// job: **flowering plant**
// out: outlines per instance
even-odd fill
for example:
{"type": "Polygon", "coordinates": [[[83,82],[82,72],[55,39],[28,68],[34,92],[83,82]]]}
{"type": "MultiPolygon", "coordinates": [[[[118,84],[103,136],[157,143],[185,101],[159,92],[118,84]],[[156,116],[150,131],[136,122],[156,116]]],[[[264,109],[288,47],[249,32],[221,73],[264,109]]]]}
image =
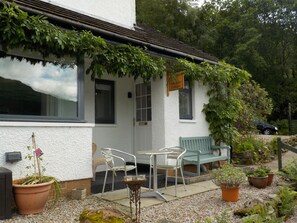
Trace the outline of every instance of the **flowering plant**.
{"type": "Polygon", "coordinates": [[[272,170],[268,167],[264,166],[260,166],[256,168],[252,167],[248,167],[244,168],[244,173],[245,171],[246,176],[250,177],[251,176],[260,177],[264,177],[268,175],[271,171],[272,170]]]}
{"type": "Polygon", "coordinates": [[[255,168],[252,166],[247,166],[249,167],[244,167],[243,170],[247,177],[252,176],[254,174],[255,168]]]}
{"type": "Polygon", "coordinates": [[[239,168],[235,167],[230,164],[226,164],[221,167],[223,168],[213,170],[212,174],[214,178],[213,177],[213,182],[217,185],[223,185],[226,187],[234,187],[238,186],[246,180],[246,178],[245,174],[241,168],[239,168]]]}
{"type": "Polygon", "coordinates": [[[48,176],[44,175],[45,171],[45,166],[44,168],[41,164],[42,159],[43,161],[43,156],[42,158],[43,153],[41,149],[37,147],[37,146],[34,133],[32,133],[32,148],[31,146],[27,146],[27,150],[30,152],[24,158],[34,162],[30,165],[25,168],[29,169],[33,168],[34,170],[32,174],[25,177],[14,182],[14,183],[22,185],[31,185],[49,182],[53,181],[54,188],[54,192],[55,200],[59,198],[61,193],[61,189],[60,185],[58,181],[55,177],[51,176],[48,176]]]}

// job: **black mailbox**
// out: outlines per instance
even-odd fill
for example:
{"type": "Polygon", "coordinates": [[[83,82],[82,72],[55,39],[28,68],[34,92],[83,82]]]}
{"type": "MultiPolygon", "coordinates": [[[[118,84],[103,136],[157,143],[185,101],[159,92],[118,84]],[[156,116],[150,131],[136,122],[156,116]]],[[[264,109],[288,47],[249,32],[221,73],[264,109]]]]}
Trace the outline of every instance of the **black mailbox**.
{"type": "Polygon", "coordinates": [[[5,154],[6,158],[6,162],[12,162],[10,163],[16,162],[22,160],[21,152],[19,151],[15,151],[13,152],[6,152],[5,154]]]}
{"type": "Polygon", "coordinates": [[[11,218],[11,214],[12,196],[12,172],[6,168],[0,167],[0,220],[5,219],[11,218]]]}

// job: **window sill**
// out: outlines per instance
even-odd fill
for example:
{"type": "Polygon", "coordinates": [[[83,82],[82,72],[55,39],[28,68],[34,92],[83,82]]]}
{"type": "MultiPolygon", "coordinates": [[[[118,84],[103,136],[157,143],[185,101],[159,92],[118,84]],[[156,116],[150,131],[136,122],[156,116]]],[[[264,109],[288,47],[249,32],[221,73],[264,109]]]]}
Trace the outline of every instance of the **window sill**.
{"type": "Polygon", "coordinates": [[[95,127],[117,127],[117,124],[95,124],[95,127]]]}
{"type": "Polygon", "coordinates": [[[179,122],[182,123],[196,123],[196,120],[190,120],[184,119],[180,119],[179,122]]]}
{"type": "Polygon", "coordinates": [[[89,128],[94,127],[94,124],[90,123],[65,123],[47,122],[16,122],[0,121],[0,127],[91,127],[89,128]]]}

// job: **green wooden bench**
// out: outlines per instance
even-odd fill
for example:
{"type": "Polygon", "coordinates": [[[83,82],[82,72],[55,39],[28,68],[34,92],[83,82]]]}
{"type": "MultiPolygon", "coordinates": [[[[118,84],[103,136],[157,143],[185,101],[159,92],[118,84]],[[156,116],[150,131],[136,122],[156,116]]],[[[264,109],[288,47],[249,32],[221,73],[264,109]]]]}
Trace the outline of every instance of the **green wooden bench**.
{"type": "Polygon", "coordinates": [[[197,171],[194,175],[200,175],[200,166],[201,164],[212,163],[217,161],[221,161],[226,160],[230,163],[230,146],[217,146],[213,145],[213,140],[211,136],[204,136],[202,137],[180,137],[180,146],[181,146],[187,149],[186,153],[183,158],[183,167],[187,164],[193,164],[197,165],[197,171]],[[222,155],[222,149],[227,149],[227,155],[222,155]],[[217,150],[217,154],[213,152],[217,150]]]}

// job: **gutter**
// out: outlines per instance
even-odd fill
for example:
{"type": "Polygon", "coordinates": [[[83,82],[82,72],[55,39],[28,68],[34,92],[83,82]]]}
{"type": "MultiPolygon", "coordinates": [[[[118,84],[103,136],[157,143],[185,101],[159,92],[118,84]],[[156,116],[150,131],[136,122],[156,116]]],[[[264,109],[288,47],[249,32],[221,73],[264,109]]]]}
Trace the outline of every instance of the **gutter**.
{"type": "Polygon", "coordinates": [[[84,29],[113,38],[127,42],[146,47],[152,51],[162,52],[166,55],[175,55],[187,58],[188,59],[194,60],[196,62],[207,62],[211,64],[218,65],[218,62],[217,62],[200,57],[195,56],[185,53],[171,49],[170,49],[153,44],[148,43],[140,40],[135,39],[108,31],[85,24],[65,18],[62,18],[58,16],[45,12],[27,7],[28,6],[19,5],[18,3],[19,8],[23,10],[31,13],[43,15],[47,17],[65,24],[65,23],[69,23],[71,25],[84,29]]]}

